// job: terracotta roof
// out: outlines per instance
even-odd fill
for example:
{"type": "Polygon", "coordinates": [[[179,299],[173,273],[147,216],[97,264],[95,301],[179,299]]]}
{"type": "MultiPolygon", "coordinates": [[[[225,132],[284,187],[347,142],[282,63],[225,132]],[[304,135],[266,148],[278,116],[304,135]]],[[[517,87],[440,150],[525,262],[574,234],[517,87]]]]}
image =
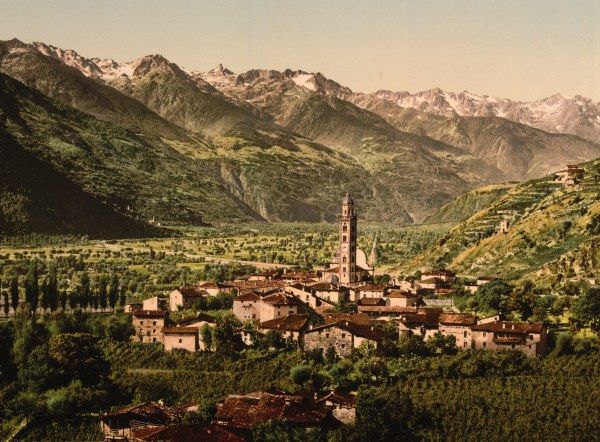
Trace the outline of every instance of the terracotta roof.
{"type": "Polygon", "coordinates": [[[332,284],[325,282],[319,282],[317,283],[311,284],[307,286],[307,288],[316,290],[325,291],[339,291],[340,287],[334,284],[332,284]]]}
{"type": "Polygon", "coordinates": [[[386,305],[375,305],[377,306],[369,305],[358,305],[358,311],[362,313],[368,313],[391,314],[416,313],[416,308],[414,307],[390,306],[386,305]]]}
{"type": "Polygon", "coordinates": [[[274,420],[285,420],[288,425],[304,427],[320,427],[325,425],[331,417],[332,408],[322,404],[308,403],[300,396],[281,394],[273,394],[269,392],[261,391],[243,395],[231,395],[217,404],[217,410],[215,416],[215,420],[218,424],[233,428],[250,429],[259,424],[274,420]]]}
{"type": "Polygon", "coordinates": [[[262,329],[280,330],[289,331],[299,331],[303,329],[308,323],[308,315],[304,314],[298,314],[296,315],[290,315],[274,319],[260,323],[259,328],[262,329]]]}
{"type": "Polygon", "coordinates": [[[477,331],[499,332],[519,334],[520,333],[541,333],[544,327],[542,323],[534,323],[530,324],[525,322],[500,321],[496,322],[493,322],[482,324],[473,325],[472,330],[477,331]]]}
{"type": "Polygon", "coordinates": [[[238,296],[234,298],[234,301],[244,302],[247,301],[252,301],[256,302],[260,300],[262,298],[256,294],[252,292],[249,292],[238,296]]]}
{"type": "Polygon", "coordinates": [[[346,331],[356,336],[375,341],[380,341],[384,336],[382,332],[367,325],[361,325],[351,322],[344,320],[340,321],[326,324],[315,327],[312,329],[307,331],[306,333],[312,333],[335,327],[346,331]]]}
{"type": "Polygon", "coordinates": [[[137,318],[143,318],[141,317],[148,318],[163,318],[168,315],[168,312],[160,310],[143,310],[139,309],[132,312],[132,315],[137,318]]]}
{"type": "Polygon", "coordinates": [[[402,323],[409,326],[414,326],[437,327],[438,325],[439,317],[442,313],[442,309],[432,308],[426,308],[422,309],[418,309],[415,311],[402,315],[401,320],[402,323]]]}
{"type": "Polygon", "coordinates": [[[400,290],[391,290],[387,295],[388,298],[414,298],[418,297],[416,293],[409,292],[400,290]]]}
{"type": "Polygon", "coordinates": [[[322,402],[330,402],[336,405],[340,405],[348,407],[354,407],[356,403],[356,397],[353,395],[348,393],[344,393],[337,391],[332,391],[322,396],[316,400],[317,403],[322,402]]]}
{"type": "Polygon", "coordinates": [[[121,408],[108,412],[100,413],[100,419],[121,416],[129,416],[133,419],[142,420],[148,423],[159,424],[166,424],[181,419],[183,415],[183,411],[174,407],[169,407],[153,402],[148,402],[121,408]]]}
{"type": "Polygon", "coordinates": [[[243,442],[245,439],[219,425],[212,424],[207,426],[197,425],[172,425],[156,427],[148,427],[133,430],[133,441],[164,441],[205,442],[243,442]]]}
{"type": "Polygon", "coordinates": [[[277,293],[263,297],[262,301],[269,304],[277,306],[288,305],[304,305],[299,299],[292,295],[286,295],[282,293],[277,293]]]}
{"type": "Polygon", "coordinates": [[[471,314],[463,313],[442,313],[439,317],[439,323],[447,325],[458,325],[471,326],[477,324],[477,318],[471,314]]]}
{"type": "Polygon", "coordinates": [[[215,282],[206,281],[198,285],[199,288],[204,289],[208,288],[209,289],[216,289],[231,288],[231,285],[215,282]]]}
{"type": "Polygon", "coordinates": [[[323,319],[326,324],[338,322],[343,320],[357,324],[362,325],[368,325],[372,323],[372,318],[364,314],[360,313],[353,313],[355,314],[347,313],[343,313],[336,312],[332,313],[326,313],[322,315],[323,319]]]}
{"type": "Polygon", "coordinates": [[[204,290],[203,290],[198,286],[183,286],[175,290],[180,292],[184,298],[198,298],[208,296],[210,296],[209,293],[204,290]]]}
{"type": "Polygon", "coordinates": [[[179,319],[179,320],[175,322],[180,326],[197,322],[202,321],[209,323],[215,323],[215,317],[212,316],[204,313],[198,313],[195,315],[186,317],[179,319]]]}
{"type": "Polygon", "coordinates": [[[196,327],[164,327],[161,329],[161,333],[166,334],[197,334],[198,332],[198,328],[196,327]]]}
{"type": "Polygon", "coordinates": [[[340,267],[338,266],[334,267],[333,267],[323,270],[322,269],[322,273],[339,273],[340,271],[340,267]]]}
{"type": "Polygon", "coordinates": [[[363,291],[384,291],[387,287],[383,285],[375,284],[367,284],[362,286],[356,287],[356,290],[363,291]]]}
{"type": "Polygon", "coordinates": [[[386,301],[382,298],[377,298],[365,297],[360,299],[355,303],[359,306],[384,306],[386,305],[386,301]]]}

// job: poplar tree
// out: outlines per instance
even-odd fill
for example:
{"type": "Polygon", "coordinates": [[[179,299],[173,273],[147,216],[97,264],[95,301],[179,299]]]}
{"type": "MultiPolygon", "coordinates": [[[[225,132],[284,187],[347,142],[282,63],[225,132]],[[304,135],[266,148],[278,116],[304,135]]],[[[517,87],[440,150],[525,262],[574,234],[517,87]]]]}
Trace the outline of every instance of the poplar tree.
{"type": "Polygon", "coordinates": [[[19,295],[18,276],[14,275],[16,276],[13,276],[10,283],[10,287],[11,305],[13,309],[14,312],[16,312],[19,302],[19,295]]]}
{"type": "Polygon", "coordinates": [[[49,307],[50,307],[49,292],[48,278],[46,276],[43,280],[41,290],[41,303],[40,301],[44,314],[49,307]]]}
{"type": "Polygon", "coordinates": [[[81,307],[85,309],[90,305],[91,301],[90,281],[89,276],[85,271],[81,277],[81,289],[79,303],[81,307]]]}
{"type": "Polygon", "coordinates": [[[29,269],[25,281],[25,297],[26,301],[29,305],[31,311],[34,312],[37,310],[39,299],[40,292],[39,290],[37,261],[31,261],[29,269]]]}
{"type": "Polygon", "coordinates": [[[108,295],[108,299],[109,305],[112,311],[114,311],[116,305],[119,297],[119,280],[117,274],[113,273],[109,289],[108,295]]]}
{"type": "Polygon", "coordinates": [[[10,307],[9,302],[9,297],[8,292],[4,291],[2,292],[3,298],[3,308],[5,316],[8,317],[10,307]]]}
{"type": "Polygon", "coordinates": [[[105,309],[107,306],[107,278],[104,274],[100,277],[99,284],[99,294],[98,298],[99,304],[102,309],[105,309]]]}
{"type": "Polygon", "coordinates": [[[56,269],[53,265],[49,270],[48,283],[48,300],[51,311],[55,311],[58,307],[59,303],[59,294],[58,281],[57,276],[56,269]]]}

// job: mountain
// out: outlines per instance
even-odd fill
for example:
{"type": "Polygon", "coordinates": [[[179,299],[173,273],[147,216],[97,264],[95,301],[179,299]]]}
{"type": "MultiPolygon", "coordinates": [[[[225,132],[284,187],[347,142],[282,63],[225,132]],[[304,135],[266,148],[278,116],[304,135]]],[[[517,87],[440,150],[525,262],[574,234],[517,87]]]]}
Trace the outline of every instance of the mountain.
{"type": "MultiPolygon", "coordinates": [[[[205,74],[196,72],[195,77],[211,83],[226,95],[251,103],[272,116],[277,123],[330,146],[343,149],[349,146],[354,149],[350,154],[360,152],[363,142],[380,144],[386,152],[391,141],[413,148],[422,148],[437,156],[442,163],[446,160],[459,166],[453,171],[471,183],[496,182],[507,180],[525,180],[540,177],[563,167],[566,163],[587,161],[600,156],[600,145],[569,135],[555,135],[499,117],[466,117],[449,110],[435,114],[404,107],[397,103],[411,104],[400,100],[405,94],[366,94],[356,93],[321,74],[310,74],[303,71],[279,71],[254,70],[235,76],[229,71],[221,75],[218,69],[205,74]]],[[[431,99],[443,109],[442,98],[431,99]]],[[[440,163],[439,167],[453,169],[440,163]]]]}
{"type": "Polygon", "coordinates": [[[560,94],[556,94],[546,98],[529,102],[516,101],[475,94],[465,91],[457,93],[444,91],[438,88],[412,94],[408,92],[396,92],[381,90],[369,95],[369,97],[385,99],[403,108],[411,108],[424,112],[446,117],[463,116],[488,117],[499,117],[540,129],[552,133],[572,134],[594,142],[600,142],[600,104],[582,96],[566,97],[560,94]]]}
{"type": "MultiPolygon", "coordinates": [[[[553,284],[563,283],[571,278],[598,278],[600,273],[600,186],[600,159],[581,166],[586,170],[579,184],[566,187],[553,181],[552,176],[511,186],[501,195],[464,221],[458,224],[436,244],[409,262],[396,269],[404,274],[429,266],[447,266],[461,273],[470,275],[489,274],[511,279],[530,278],[553,284]],[[502,233],[497,229],[502,220],[509,220],[508,232],[502,233]]],[[[481,191],[480,195],[486,200],[488,191],[481,191]]],[[[475,199],[478,194],[472,193],[471,199],[475,199]]]]}

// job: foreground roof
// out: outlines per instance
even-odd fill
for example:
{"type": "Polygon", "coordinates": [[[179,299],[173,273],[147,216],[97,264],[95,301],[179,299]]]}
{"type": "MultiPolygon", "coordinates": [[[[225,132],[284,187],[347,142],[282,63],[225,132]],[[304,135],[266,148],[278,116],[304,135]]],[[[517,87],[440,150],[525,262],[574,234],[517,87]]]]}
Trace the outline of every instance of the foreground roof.
{"type": "Polygon", "coordinates": [[[280,330],[289,331],[300,331],[307,326],[308,322],[308,315],[304,314],[298,314],[296,315],[290,315],[283,317],[277,318],[267,321],[260,323],[259,328],[262,329],[280,330]]]}
{"type": "Polygon", "coordinates": [[[501,332],[510,333],[541,333],[544,327],[542,323],[534,323],[530,324],[526,322],[500,321],[481,324],[473,325],[472,330],[477,331],[501,332]]]}
{"type": "Polygon", "coordinates": [[[315,327],[305,333],[309,334],[331,328],[339,328],[350,333],[355,336],[375,341],[379,341],[384,338],[384,333],[367,325],[361,325],[344,320],[338,322],[330,323],[315,327]]]}
{"type": "Polygon", "coordinates": [[[471,326],[477,324],[477,319],[474,315],[466,313],[442,313],[439,317],[439,323],[446,325],[458,325],[471,326]]]}
{"type": "Polygon", "coordinates": [[[139,318],[145,317],[150,318],[163,318],[169,314],[165,311],[161,310],[143,310],[139,309],[132,312],[132,316],[139,318]]]}
{"type": "Polygon", "coordinates": [[[101,413],[100,418],[105,418],[129,416],[138,420],[142,419],[146,422],[153,423],[168,423],[182,418],[184,411],[176,407],[168,407],[155,402],[147,402],[141,404],[124,407],[108,412],[101,413]]]}
{"type": "Polygon", "coordinates": [[[198,333],[198,328],[196,327],[164,327],[161,329],[161,333],[166,334],[190,334],[194,335],[198,333]]]}
{"type": "Polygon", "coordinates": [[[156,427],[147,427],[133,430],[133,439],[140,441],[174,441],[197,442],[243,442],[245,439],[218,425],[212,424],[207,426],[195,425],[172,425],[156,427]]]}

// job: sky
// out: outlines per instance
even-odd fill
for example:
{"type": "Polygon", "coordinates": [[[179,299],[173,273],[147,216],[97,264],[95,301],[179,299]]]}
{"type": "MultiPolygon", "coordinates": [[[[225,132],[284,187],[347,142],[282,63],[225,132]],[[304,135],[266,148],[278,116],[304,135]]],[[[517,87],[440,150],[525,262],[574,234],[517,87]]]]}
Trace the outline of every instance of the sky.
{"type": "Polygon", "coordinates": [[[0,0],[0,39],[18,38],[26,42],[40,41],[67,49],[74,49],[82,55],[126,61],[158,52],[187,70],[207,70],[220,63],[237,73],[254,68],[282,69],[289,68],[321,73],[356,91],[371,92],[380,89],[419,91],[437,87],[452,91],[468,90],[475,93],[521,100],[539,99],[557,93],[569,96],[579,94],[600,102],[600,0],[410,0],[370,0],[366,1],[340,0],[301,1],[279,0],[171,0],[167,1],[147,0],[0,0]]]}

